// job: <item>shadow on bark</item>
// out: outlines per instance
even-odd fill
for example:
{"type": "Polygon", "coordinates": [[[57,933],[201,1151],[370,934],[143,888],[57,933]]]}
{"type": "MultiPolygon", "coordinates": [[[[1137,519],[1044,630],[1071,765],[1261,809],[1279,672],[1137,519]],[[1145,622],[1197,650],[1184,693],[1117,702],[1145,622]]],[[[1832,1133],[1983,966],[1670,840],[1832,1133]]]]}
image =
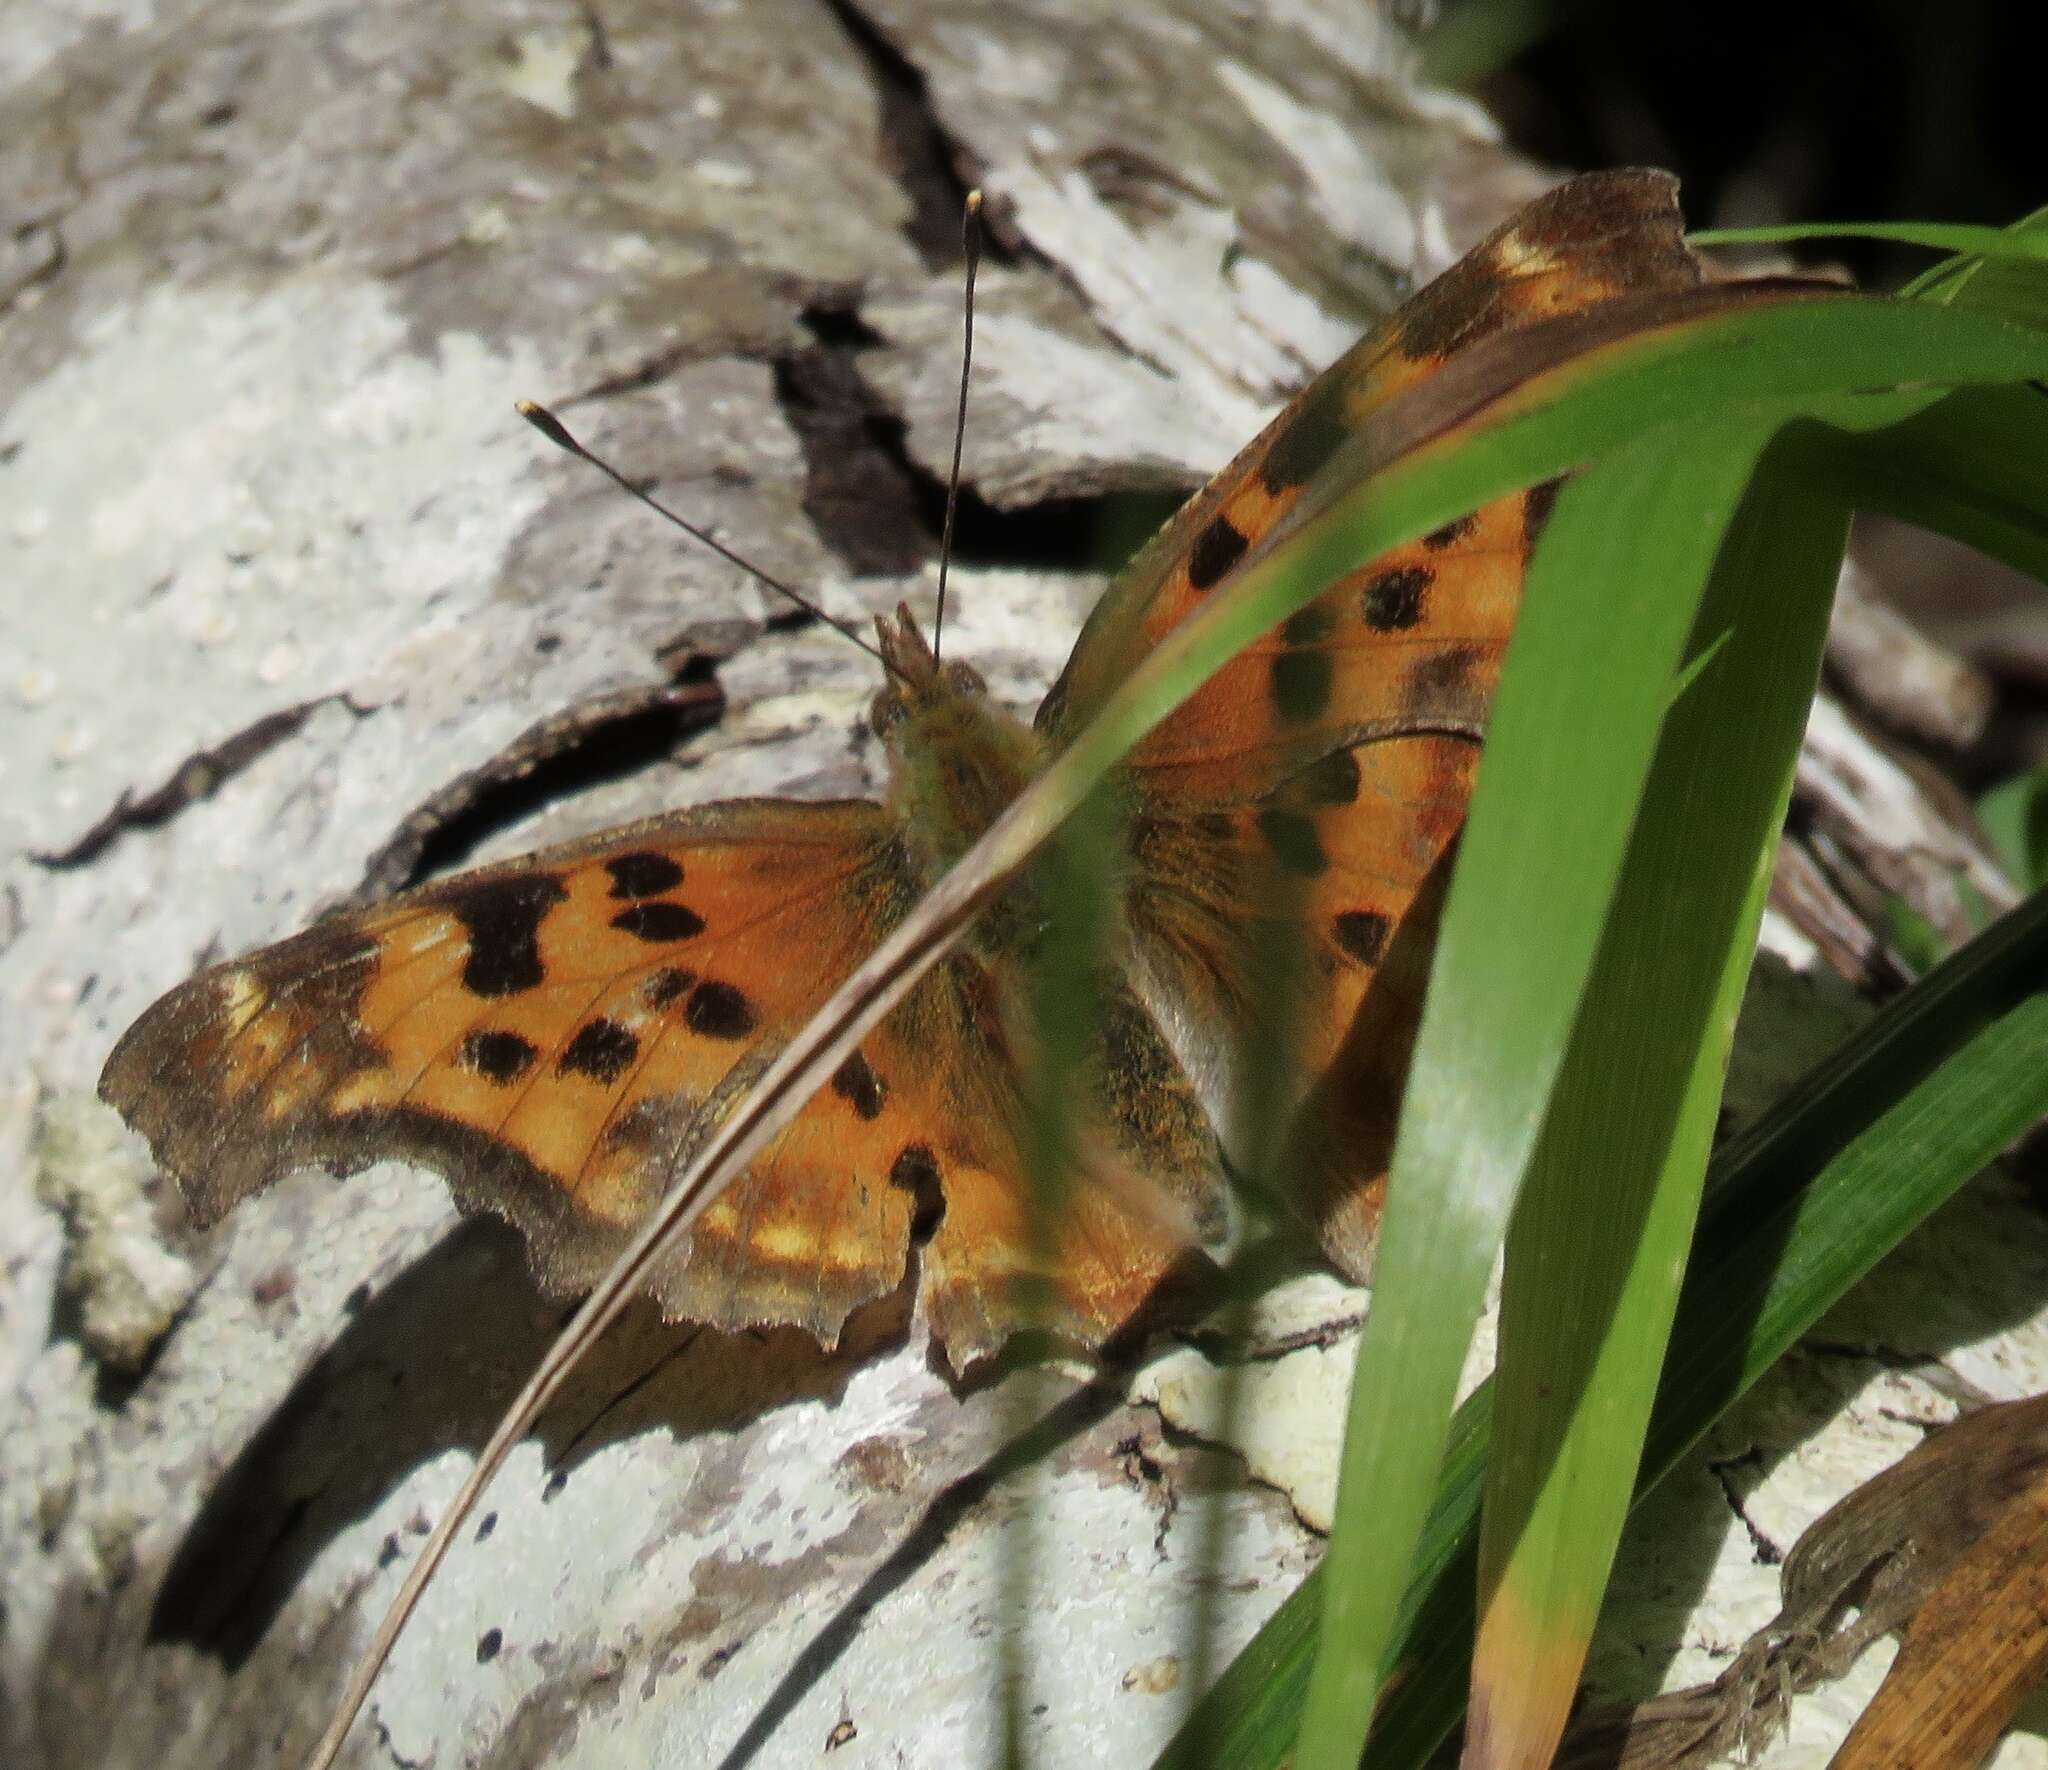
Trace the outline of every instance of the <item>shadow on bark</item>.
{"type": "MultiPolygon", "coordinates": [[[[216,1483],[168,1566],[151,1609],[148,1640],[192,1646],[235,1672],[248,1658],[322,1550],[419,1465],[450,1449],[478,1449],[559,1328],[568,1310],[536,1293],[517,1233],[487,1218],[464,1224],[375,1298],[368,1300],[216,1483]]],[[[538,1423],[554,1496],[586,1458],[606,1446],[659,1427],[681,1439],[737,1427],[794,1401],[838,1401],[852,1372],[907,1333],[908,1295],[901,1291],[857,1313],[838,1352],[826,1353],[797,1329],[726,1334],[662,1321],[652,1303],[636,1304],[538,1423]]],[[[412,1551],[394,1532],[382,1551],[387,1561],[412,1551]]]]}

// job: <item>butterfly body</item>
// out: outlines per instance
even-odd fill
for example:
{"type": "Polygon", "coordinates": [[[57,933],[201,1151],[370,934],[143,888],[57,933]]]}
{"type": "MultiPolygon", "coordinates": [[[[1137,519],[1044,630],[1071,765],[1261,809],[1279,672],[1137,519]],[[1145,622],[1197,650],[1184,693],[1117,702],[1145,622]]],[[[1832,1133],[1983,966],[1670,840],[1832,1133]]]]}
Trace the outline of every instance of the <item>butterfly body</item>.
{"type": "Polygon", "coordinates": [[[887,747],[890,775],[886,806],[903,830],[922,882],[928,889],[972,847],[1045,764],[1044,744],[1034,729],[992,700],[982,676],[964,661],[939,659],[906,607],[900,607],[894,624],[877,619],[877,630],[890,678],[872,701],[868,722],[887,747]]]}
{"type": "MultiPolygon", "coordinates": [[[[652,1285],[669,1314],[727,1327],[789,1322],[833,1343],[852,1310],[915,1277],[921,1313],[956,1368],[997,1348],[1026,1317],[1019,1277],[1035,1271],[1049,1326],[1090,1347],[1123,1327],[1172,1274],[1200,1264],[1224,1221],[1224,1146],[1241,1158],[1250,1096],[1282,1069],[1285,1196],[1341,1271],[1364,1276],[1434,927],[1491,697],[1548,492],[1509,496],[1358,569],[1231,662],[1135,747],[1115,775],[1114,907],[1089,1040],[1072,1090],[1071,1185],[1048,1236],[1032,1226],[1028,1098],[1030,963],[1044,914],[1028,872],[697,1222],[652,1285]]],[[[1013,717],[965,663],[937,658],[907,613],[878,627],[888,675],[870,713],[891,760],[884,803],[745,800],[694,808],[421,888],[202,973],[148,1010],[110,1056],[100,1090],[145,1133],[203,1221],[292,1168],[402,1157],[445,1173],[460,1204],[507,1216],[527,1234],[541,1278],[563,1291],[588,1286],[790,1036],[1095,712],[1132,663],[1229,578],[1334,452],[1387,402],[1471,342],[1634,291],[1693,282],[1669,179],[1638,171],[1575,180],[1524,212],[1323,374],[1171,523],[1106,593],[1033,722],[1013,717]]]]}

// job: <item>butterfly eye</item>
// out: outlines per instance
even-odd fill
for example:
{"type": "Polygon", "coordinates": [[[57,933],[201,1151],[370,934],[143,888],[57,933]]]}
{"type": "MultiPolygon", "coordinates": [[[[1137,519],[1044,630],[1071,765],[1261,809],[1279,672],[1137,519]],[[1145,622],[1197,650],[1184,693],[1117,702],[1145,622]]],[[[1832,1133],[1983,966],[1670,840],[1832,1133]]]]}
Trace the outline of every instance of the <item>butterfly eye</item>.
{"type": "Polygon", "coordinates": [[[945,678],[948,685],[954,692],[964,695],[985,695],[987,691],[986,679],[971,666],[961,661],[950,661],[945,666],[945,678]]]}
{"type": "Polygon", "coordinates": [[[876,693],[870,705],[868,718],[870,727],[878,737],[886,738],[903,721],[907,710],[901,697],[892,687],[876,693]]]}

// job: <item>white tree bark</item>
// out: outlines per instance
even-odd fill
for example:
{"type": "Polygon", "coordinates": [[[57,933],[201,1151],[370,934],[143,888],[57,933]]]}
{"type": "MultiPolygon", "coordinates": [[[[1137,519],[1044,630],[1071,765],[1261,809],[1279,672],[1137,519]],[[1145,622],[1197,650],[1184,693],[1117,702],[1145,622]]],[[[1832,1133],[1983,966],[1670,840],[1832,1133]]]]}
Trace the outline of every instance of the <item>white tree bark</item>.
{"type": "MultiPolygon", "coordinates": [[[[130,7],[52,0],[0,14],[0,584],[0,1379],[11,1423],[0,1439],[0,1757],[28,1766],[286,1764],[306,1747],[424,1528],[554,1323],[509,1235],[454,1220],[438,1183],[399,1168],[288,1182],[201,1238],[89,1090],[113,1034],[202,958],[282,936],[364,881],[527,848],[678,803],[748,792],[839,793],[876,784],[860,725],[868,666],[543,447],[510,410],[532,395],[747,555],[849,616],[932,595],[931,488],[951,443],[960,190],[987,185],[998,253],[984,280],[966,481],[995,515],[974,524],[948,632],[1019,703],[1048,682],[1099,579],[1048,538],[1047,500],[1194,484],[1359,327],[1539,184],[1466,105],[1416,86],[1398,33],[1348,0],[1129,7],[890,0],[451,0],[433,7],[249,0],[130,7]]],[[[950,1385],[886,1307],[832,1357],[789,1336],[716,1336],[633,1317],[503,1477],[399,1648],[348,1761],[456,1764],[943,1764],[992,1758],[1007,1630],[1017,1629],[1027,1735],[1040,1763],[1142,1762],[1182,1714],[1205,1504],[1228,1509],[1220,1645],[1233,1651],[1315,1560],[1346,1341],[1259,1366],[1252,1472],[1206,1442],[1207,1367],[1186,1350],[1147,1370],[950,1385]],[[1035,1517],[1029,1604],[1010,1603],[1004,1548],[1035,1517]],[[1001,1481],[997,1448],[1034,1420],[1026,1480],[1001,1481]]],[[[1957,867],[2000,889],[1949,818],[1835,714],[1817,721],[1809,805],[1833,842],[1786,903],[1837,934],[1767,972],[1739,1086],[1760,1097],[1856,1008],[1814,955],[1868,971],[1881,957],[1843,876],[1887,875],[1937,915],[1957,867]]],[[[1972,1267],[1923,1336],[1834,1328],[1872,1356],[1820,1352],[1726,1432],[1758,1449],[1758,1494],[1797,1489],[1795,1443],[1846,1394],[1899,1411],[1890,1352],[1941,1353],[2031,1312],[2019,1291],[1972,1267]]],[[[1753,1548],[1711,1472],[1674,1482],[1662,1533],[1623,1578],[1634,1682],[1713,1647],[1664,1602],[1753,1548]]],[[[1949,1215],[1947,1249],[2041,1235],[2007,1193],[1985,1189],[1949,1215]]],[[[1347,1322],[1360,1299],[1313,1279],[1273,1306],[1274,1331],[1347,1322]]],[[[1992,1394],[2028,1386],[1999,1352],[1949,1365],[1992,1394]]],[[[1746,1525],[1781,1546],[1798,1526],[1751,1502],[1746,1525]]]]}

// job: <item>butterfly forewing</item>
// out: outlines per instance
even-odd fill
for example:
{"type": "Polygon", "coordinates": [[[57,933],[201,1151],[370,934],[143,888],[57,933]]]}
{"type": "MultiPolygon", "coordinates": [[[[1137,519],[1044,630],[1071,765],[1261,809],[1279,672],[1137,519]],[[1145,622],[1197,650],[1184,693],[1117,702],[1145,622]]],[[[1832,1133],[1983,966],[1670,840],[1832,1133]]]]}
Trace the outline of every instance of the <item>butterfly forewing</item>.
{"type": "MultiPolygon", "coordinates": [[[[1674,179],[1658,171],[1622,170],[1576,178],[1522,210],[1329,367],[1157,534],[1092,611],[1069,663],[1039,713],[1039,727],[1056,740],[1078,731],[1140,657],[1215,590],[1294,503],[1318,469],[1390,399],[1481,339],[1592,308],[1626,293],[1689,287],[1699,280],[1698,263],[1684,245],[1674,179]]],[[[1206,721],[1196,706],[1207,698],[1211,720],[1232,708],[1249,717],[1262,698],[1244,679],[1254,668],[1249,655],[1221,672],[1148,741],[1183,748],[1206,721]]],[[[1492,551],[1521,525],[1511,513],[1468,537],[1474,550],[1492,551]]]]}
{"type": "MultiPolygon", "coordinates": [[[[505,1214],[527,1234],[542,1275],[562,1289],[588,1284],[659,1197],[678,1160],[911,900],[891,826],[875,805],[746,801],[688,812],[433,885],[203,973],[158,1002],[116,1046],[101,1091],[146,1133],[204,1221],[291,1168],[317,1163],[345,1171],[384,1156],[403,1156],[445,1173],[460,1203],[505,1214]]],[[[849,1309],[901,1281],[912,1215],[911,1195],[889,1182],[890,1163],[926,1112],[849,1063],[846,1085],[829,1090],[708,1217],[660,1289],[684,1313],[729,1325],[792,1320],[832,1339],[849,1309]]]]}

